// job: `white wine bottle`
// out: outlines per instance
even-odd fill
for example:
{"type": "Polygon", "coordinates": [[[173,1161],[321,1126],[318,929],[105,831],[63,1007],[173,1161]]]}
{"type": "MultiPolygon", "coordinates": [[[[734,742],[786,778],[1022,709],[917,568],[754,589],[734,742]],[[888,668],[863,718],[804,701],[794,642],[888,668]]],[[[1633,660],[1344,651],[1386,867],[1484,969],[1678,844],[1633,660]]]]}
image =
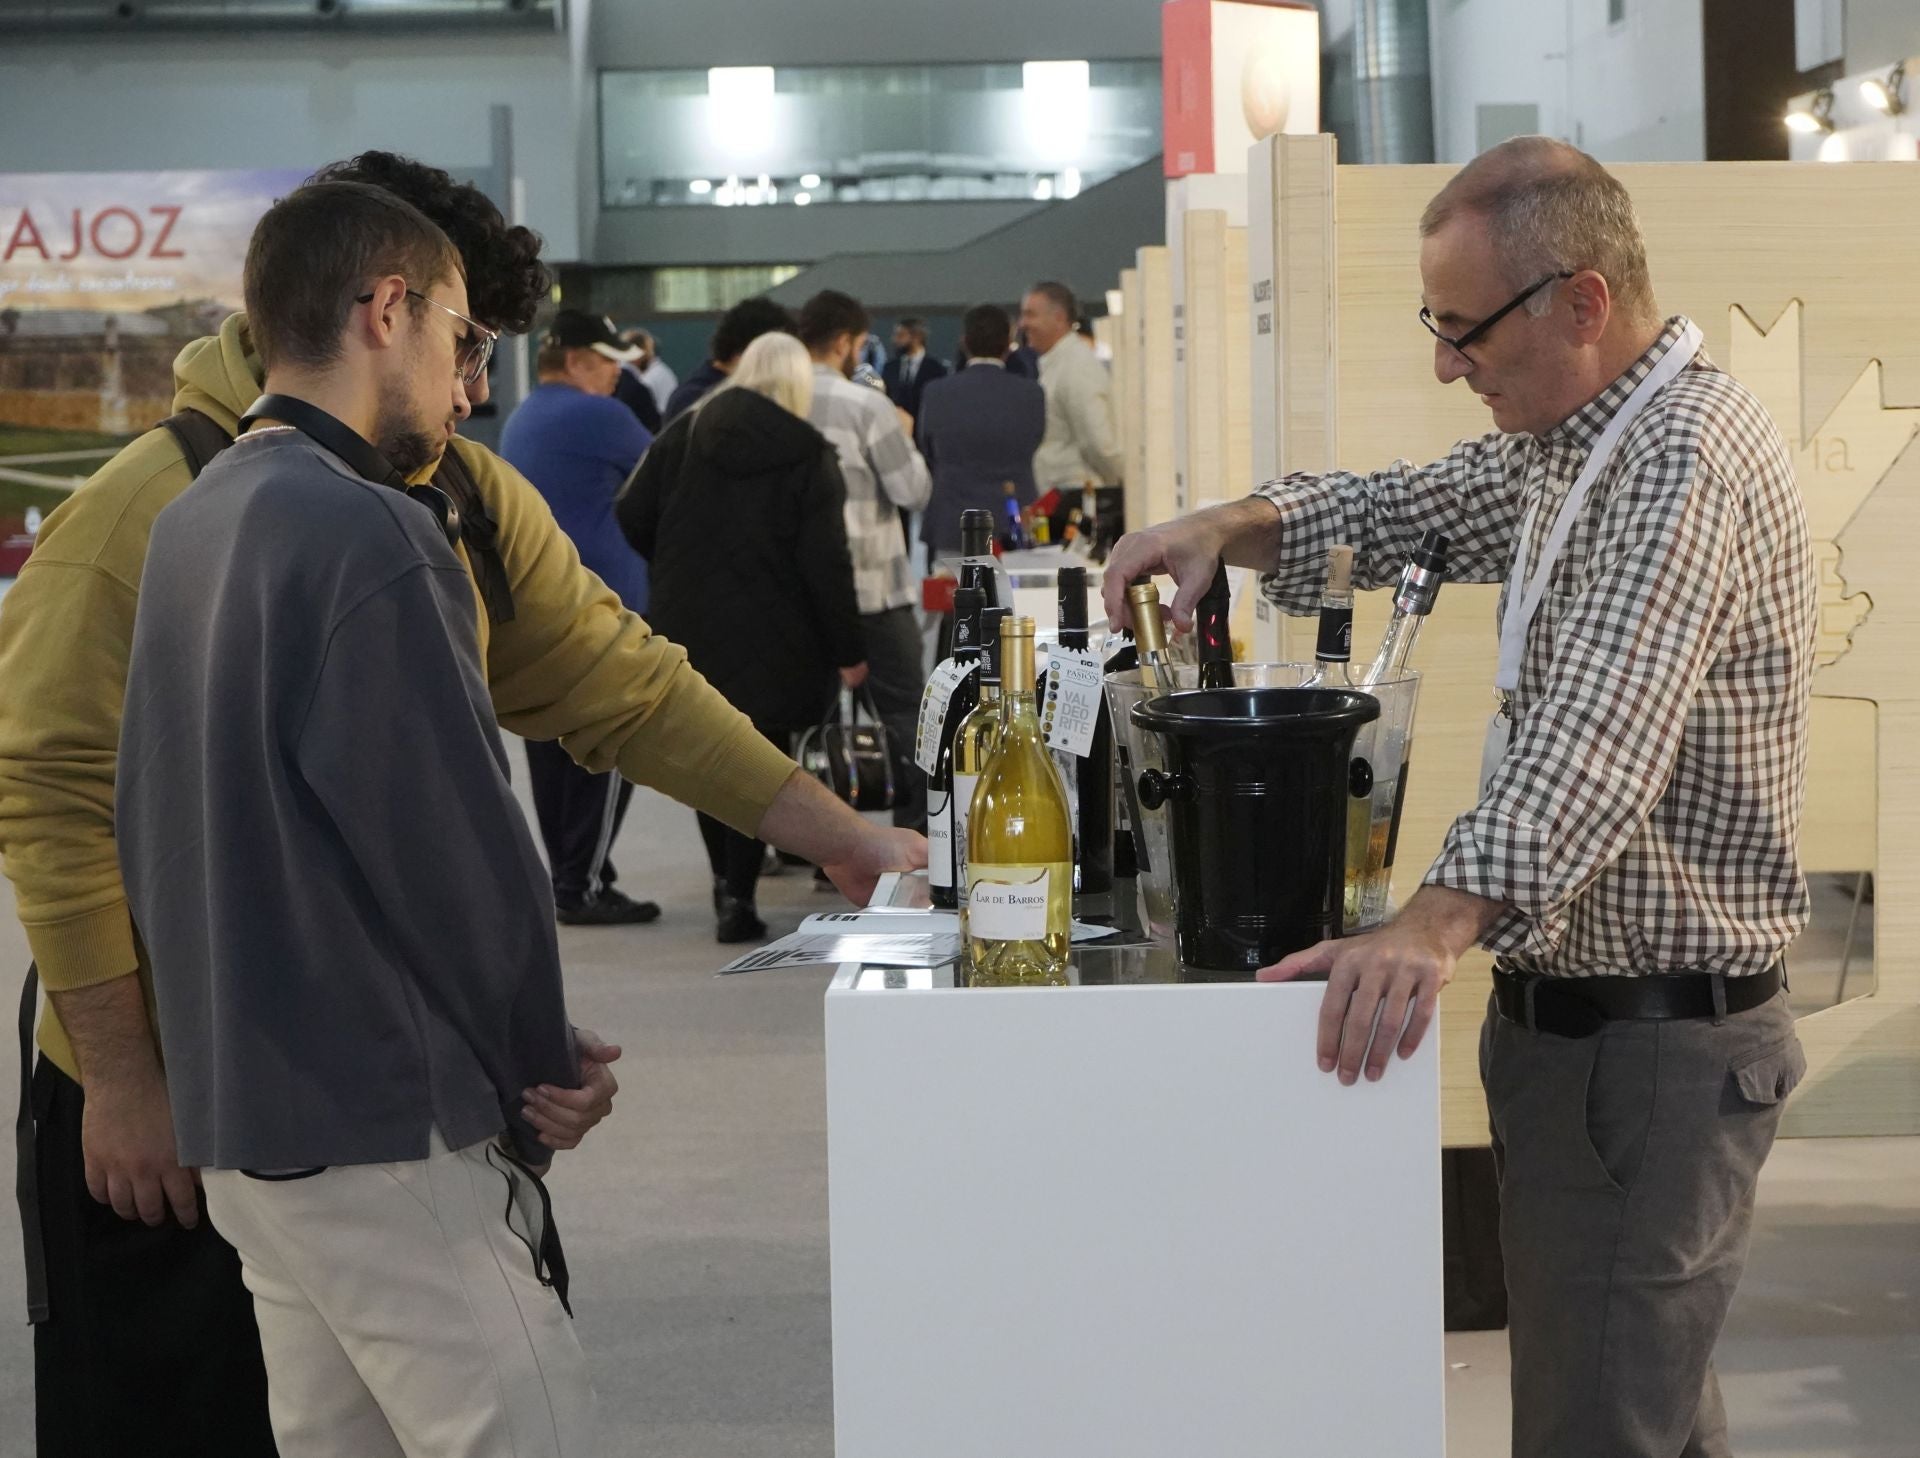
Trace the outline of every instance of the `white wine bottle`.
{"type": "Polygon", "coordinates": [[[968,891],[966,929],[969,986],[1067,986],[1072,914],[1073,846],[1066,792],[1044,741],[1035,701],[1034,623],[1029,617],[1003,621],[999,638],[1004,711],[992,755],[978,781],[968,819],[968,891]]]}
{"type": "Polygon", "coordinates": [[[1000,633],[1011,612],[1007,607],[987,607],[981,615],[979,640],[983,656],[976,676],[979,680],[977,704],[961,722],[952,745],[952,827],[955,885],[958,891],[963,934],[965,929],[969,818],[975,787],[990,758],[999,729],[1001,717],[1000,633]]]}

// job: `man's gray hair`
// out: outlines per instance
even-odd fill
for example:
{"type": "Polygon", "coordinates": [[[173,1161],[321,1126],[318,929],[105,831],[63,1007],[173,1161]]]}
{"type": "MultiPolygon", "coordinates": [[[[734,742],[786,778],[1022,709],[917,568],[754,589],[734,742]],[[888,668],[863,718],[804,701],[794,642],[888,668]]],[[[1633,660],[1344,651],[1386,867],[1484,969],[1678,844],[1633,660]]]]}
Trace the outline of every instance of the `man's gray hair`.
{"type": "MultiPolygon", "coordinates": [[[[1563,141],[1530,135],[1498,144],[1469,163],[1431,201],[1420,220],[1421,237],[1431,236],[1461,213],[1477,214],[1487,222],[1496,265],[1515,291],[1561,272],[1596,271],[1607,281],[1615,307],[1638,325],[1659,322],[1644,243],[1630,197],[1623,185],[1595,159],[1563,141]]],[[[1533,296],[1526,308],[1536,316],[1548,312],[1555,290],[1548,288],[1533,296]]]]}

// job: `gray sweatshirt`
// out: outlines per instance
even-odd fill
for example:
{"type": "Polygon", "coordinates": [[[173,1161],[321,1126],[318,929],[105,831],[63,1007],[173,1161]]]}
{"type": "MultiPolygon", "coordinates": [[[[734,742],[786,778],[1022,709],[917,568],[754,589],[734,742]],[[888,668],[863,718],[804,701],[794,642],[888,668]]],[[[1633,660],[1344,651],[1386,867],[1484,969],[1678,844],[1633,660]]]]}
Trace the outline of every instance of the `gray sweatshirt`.
{"type": "Polygon", "coordinates": [[[279,428],[242,438],[155,520],[143,573],[122,728],[116,795],[117,842],[134,920],[150,955],[179,1149],[186,1166],[271,1170],[425,1159],[433,1126],[455,1150],[507,1130],[529,1160],[546,1158],[519,1110],[532,1084],[578,1085],[577,1061],[563,998],[549,883],[514,797],[480,662],[472,583],[429,510],[393,488],[367,482],[303,434],[279,428]]]}

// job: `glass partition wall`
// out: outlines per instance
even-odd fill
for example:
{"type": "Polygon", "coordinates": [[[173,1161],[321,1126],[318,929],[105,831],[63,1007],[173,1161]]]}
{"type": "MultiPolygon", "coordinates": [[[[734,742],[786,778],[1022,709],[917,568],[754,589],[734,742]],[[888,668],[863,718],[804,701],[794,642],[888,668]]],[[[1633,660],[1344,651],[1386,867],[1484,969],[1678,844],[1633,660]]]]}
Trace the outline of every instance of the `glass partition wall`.
{"type": "Polygon", "coordinates": [[[1055,61],[899,66],[733,67],[698,70],[609,70],[600,74],[602,206],[804,206],[861,203],[1065,198],[1156,155],[1161,147],[1160,65],[1156,59],[1117,62],[1055,61]]]}

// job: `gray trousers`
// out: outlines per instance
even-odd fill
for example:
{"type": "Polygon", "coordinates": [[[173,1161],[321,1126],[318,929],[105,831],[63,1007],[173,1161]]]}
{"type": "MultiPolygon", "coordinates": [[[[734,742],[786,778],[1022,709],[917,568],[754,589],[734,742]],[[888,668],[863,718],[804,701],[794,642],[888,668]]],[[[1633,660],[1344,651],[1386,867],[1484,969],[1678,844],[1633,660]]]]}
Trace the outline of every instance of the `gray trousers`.
{"type": "Polygon", "coordinates": [[[1758,1175],[1773,1143],[1785,1099],[1805,1071],[1805,1060],[1783,995],[1725,1020],[1616,1021],[1587,1039],[1566,1038],[1509,1023],[1490,1007],[1480,1047],[1501,1191],[1501,1237],[1510,1307],[1513,1458],[1730,1458],[1726,1418],[1711,1357],[1746,1259],[1758,1175]]]}
{"type": "Polygon", "coordinates": [[[925,647],[913,609],[901,607],[861,616],[869,670],[868,688],[891,741],[896,794],[893,825],[925,831],[927,824],[927,783],[913,756],[920,704],[927,675],[925,647]]]}

